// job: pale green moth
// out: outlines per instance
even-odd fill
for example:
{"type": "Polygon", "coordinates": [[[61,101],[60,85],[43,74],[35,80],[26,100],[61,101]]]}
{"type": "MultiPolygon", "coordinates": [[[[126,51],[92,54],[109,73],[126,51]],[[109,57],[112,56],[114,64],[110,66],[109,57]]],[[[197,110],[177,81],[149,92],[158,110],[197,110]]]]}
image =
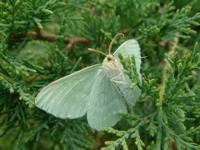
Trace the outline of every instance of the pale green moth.
{"type": "Polygon", "coordinates": [[[123,68],[118,58],[118,54],[120,53],[125,56],[134,56],[136,64],[136,70],[138,74],[140,80],[141,80],[140,69],[141,61],[140,48],[138,43],[135,39],[131,39],[126,41],[115,51],[113,55],[107,55],[102,64],[97,64],[83,69],[66,76],[51,83],[42,89],[37,96],[35,103],[37,107],[59,118],[66,119],[73,119],[83,117],[86,113],[87,117],[87,120],[90,126],[91,127],[98,130],[102,130],[107,127],[111,127],[115,125],[120,119],[119,113],[127,113],[127,104],[133,105],[141,94],[141,91],[136,85],[134,89],[130,89],[130,80],[128,76],[124,74],[123,68]]]}

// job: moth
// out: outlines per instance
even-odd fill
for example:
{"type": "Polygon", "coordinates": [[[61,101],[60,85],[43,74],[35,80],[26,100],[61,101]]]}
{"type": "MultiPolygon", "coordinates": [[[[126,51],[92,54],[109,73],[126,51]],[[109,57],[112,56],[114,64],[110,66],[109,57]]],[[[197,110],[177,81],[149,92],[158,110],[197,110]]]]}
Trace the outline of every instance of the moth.
{"type": "Polygon", "coordinates": [[[85,115],[87,116],[87,120],[91,128],[98,130],[102,130],[108,127],[114,126],[121,118],[119,114],[123,113],[127,113],[127,105],[134,105],[141,93],[140,89],[137,85],[133,88],[130,87],[131,82],[129,78],[125,73],[122,65],[118,57],[120,53],[125,57],[134,56],[135,60],[136,69],[139,79],[141,79],[140,71],[141,61],[140,47],[137,41],[133,39],[131,39],[124,42],[113,54],[113,55],[109,53],[104,59],[102,64],[98,64],[88,67],[82,69],[64,77],[57,80],[51,83],[42,89],[36,97],[35,103],[37,107],[59,118],[66,119],[73,119],[82,117],[85,115]]]}

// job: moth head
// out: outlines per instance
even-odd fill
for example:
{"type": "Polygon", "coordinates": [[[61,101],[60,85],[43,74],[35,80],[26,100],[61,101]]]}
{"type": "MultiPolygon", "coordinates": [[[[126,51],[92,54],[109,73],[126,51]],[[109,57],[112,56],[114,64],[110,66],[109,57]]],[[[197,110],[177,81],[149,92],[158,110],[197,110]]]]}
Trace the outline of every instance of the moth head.
{"type": "Polygon", "coordinates": [[[114,61],[114,59],[113,55],[107,55],[106,58],[108,62],[110,61],[114,61]]]}
{"type": "Polygon", "coordinates": [[[114,58],[114,56],[110,54],[108,56],[107,54],[103,62],[106,63],[115,63],[116,62],[116,58],[114,58]]]}
{"type": "Polygon", "coordinates": [[[110,66],[107,68],[111,68],[109,67],[113,68],[117,67],[118,68],[119,66],[120,69],[121,67],[121,66],[120,64],[120,68],[119,65],[120,62],[112,55],[107,55],[104,60],[103,62],[103,66],[110,66]]]}

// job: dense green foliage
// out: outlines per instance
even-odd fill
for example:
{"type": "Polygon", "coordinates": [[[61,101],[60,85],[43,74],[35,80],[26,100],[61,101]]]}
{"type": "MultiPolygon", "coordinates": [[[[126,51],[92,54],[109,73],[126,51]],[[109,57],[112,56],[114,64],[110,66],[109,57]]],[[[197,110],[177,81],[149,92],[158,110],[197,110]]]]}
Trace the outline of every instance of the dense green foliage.
{"type": "MultiPolygon", "coordinates": [[[[109,2],[104,0],[2,0],[0,2],[0,149],[64,149],[68,150],[89,149],[130,149],[169,150],[200,149],[200,48],[199,44],[200,40],[200,1],[196,0],[176,0],[172,2],[169,0],[113,0],[109,2]],[[104,58],[100,55],[87,51],[88,47],[99,49],[107,53],[108,45],[115,34],[123,31],[126,39],[134,38],[139,41],[141,48],[142,56],[146,56],[142,59],[142,94],[135,106],[129,108],[129,113],[123,115],[123,119],[114,127],[101,132],[97,132],[89,128],[85,117],[75,120],[64,120],[58,119],[34,107],[34,99],[40,89],[52,81],[87,66],[101,62],[104,58]],[[88,40],[91,42],[62,42],[67,37],[80,37],[88,40]],[[48,40],[48,35],[44,36],[43,32],[54,35],[58,38],[52,40],[48,40]]],[[[137,84],[134,72],[134,59],[130,59],[126,60],[122,58],[123,65],[132,80],[133,84],[137,84]]],[[[125,40],[120,38],[115,44],[113,50],[125,40]]]]}

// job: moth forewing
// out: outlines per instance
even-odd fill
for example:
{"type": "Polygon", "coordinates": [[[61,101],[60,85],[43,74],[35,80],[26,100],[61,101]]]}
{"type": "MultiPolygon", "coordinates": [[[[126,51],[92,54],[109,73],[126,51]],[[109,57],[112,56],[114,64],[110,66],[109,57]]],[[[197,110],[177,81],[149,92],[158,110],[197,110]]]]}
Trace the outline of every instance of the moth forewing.
{"type": "Polygon", "coordinates": [[[121,44],[119,47],[113,54],[115,58],[119,59],[118,56],[120,54],[121,54],[126,57],[130,57],[134,56],[135,60],[136,70],[140,81],[141,83],[141,76],[140,72],[141,62],[141,54],[140,47],[138,43],[135,39],[132,39],[128,40],[121,44]]]}
{"type": "Polygon", "coordinates": [[[81,117],[87,112],[86,107],[89,100],[89,95],[96,75],[101,65],[95,65],[83,69],[72,74],[64,77],[53,82],[48,85],[42,89],[39,93],[36,98],[36,106],[41,109],[57,117],[65,119],[66,118],[76,118],[81,117]]]}
{"type": "MultiPolygon", "coordinates": [[[[141,61],[141,57],[140,48],[138,43],[135,39],[131,39],[124,42],[124,43],[120,45],[118,49],[113,54],[116,59],[120,62],[120,60],[118,57],[119,53],[120,54],[126,57],[132,57],[132,55],[135,59],[136,71],[141,84],[141,76],[140,71],[141,61]]],[[[125,99],[128,104],[134,105],[137,100],[141,94],[141,90],[140,89],[137,85],[134,87],[130,88],[131,82],[129,76],[124,73],[122,74],[124,75],[117,77],[122,81],[120,82],[115,82],[118,87],[123,95],[125,99]],[[128,84],[123,84],[124,82],[128,84]]]]}

